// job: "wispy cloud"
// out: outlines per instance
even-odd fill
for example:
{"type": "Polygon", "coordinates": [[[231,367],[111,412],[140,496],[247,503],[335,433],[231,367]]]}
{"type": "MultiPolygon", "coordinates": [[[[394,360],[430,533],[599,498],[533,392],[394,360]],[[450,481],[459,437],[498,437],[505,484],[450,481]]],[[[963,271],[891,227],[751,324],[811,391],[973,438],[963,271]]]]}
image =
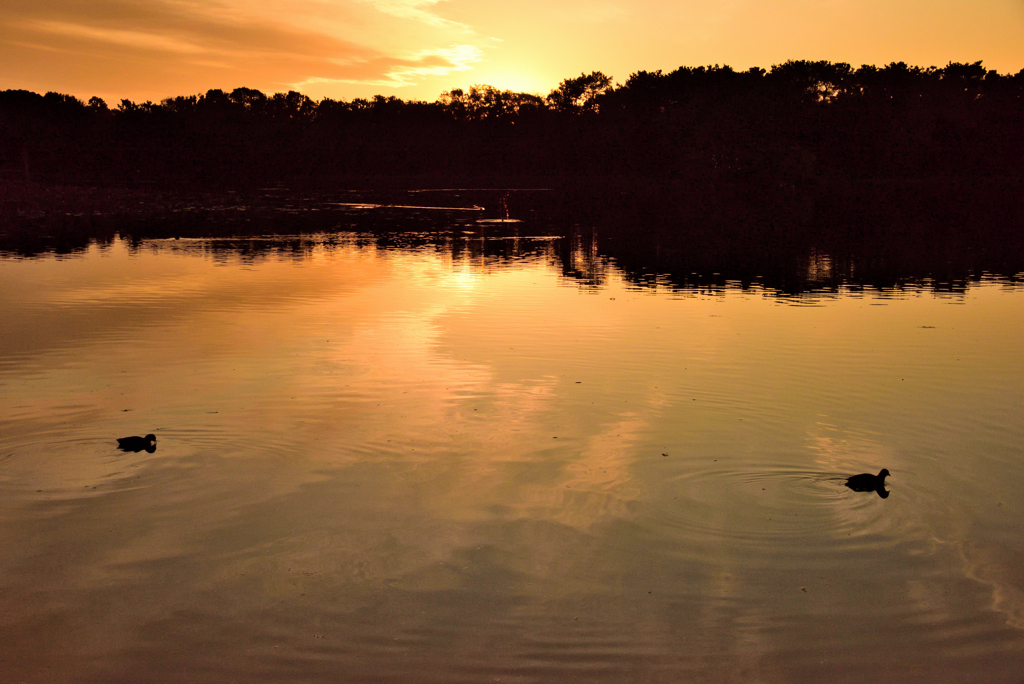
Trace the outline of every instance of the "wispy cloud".
{"type": "Polygon", "coordinates": [[[439,0],[139,0],[6,0],[4,13],[0,17],[0,63],[18,66],[0,72],[0,87],[25,87],[83,94],[94,91],[152,98],[157,83],[167,95],[242,84],[263,89],[337,83],[397,88],[468,69],[483,59],[483,48],[492,44],[476,35],[468,25],[444,18],[437,12],[439,0]],[[72,91],[66,83],[78,84],[72,91]]]}
{"type": "Polygon", "coordinates": [[[455,71],[462,71],[470,69],[472,64],[481,60],[483,53],[479,48],[471,45],[455,45],[448,48],[421,51],[414,59],[413,63],[393,70],[388,75],[394,80],[403,84],[409,84],[412,77],[426,75],[446,75],[455,71]]]}
{"type": "Polygon", "coordinates": [[[436,27],[453,28],[467,31],[471,31],[470,26],[444,18],[431,10],[439,3],[446,0],[360,0],[371,5],[381,12],[400,18],[415,20],[436,27]]]}
{"type": "Polygon", "coordinates": [[[99,28],[57,21],[33,21],[22,23],[21,28],[30,30],[34,29],[44,34],[81,38],[99,42],[130,47],[138,49],[163,51],[181,54],[199,54],[209,51],[204,47],[166,35],[139,31],[99,28]]]}
{"type": "Polygon", "coordinates": [[[361,76],[356,74],[336,78],[314,77],[290,84],[298,90],[311,85],[352,84],[396,88],[416,85],[419,77],[428,76],[443,76],[455,72],[472,69],[472,64],[481,61],[483,57],[483,51],[473,45],[455,45],[447,48],[424,50],[406,59],[398,59],[385,57],[360,63],[350,63],[343,65],[342,69],[365,74],[361,76]],[[372,74],[383,73],[382,78],[372,74]]]}

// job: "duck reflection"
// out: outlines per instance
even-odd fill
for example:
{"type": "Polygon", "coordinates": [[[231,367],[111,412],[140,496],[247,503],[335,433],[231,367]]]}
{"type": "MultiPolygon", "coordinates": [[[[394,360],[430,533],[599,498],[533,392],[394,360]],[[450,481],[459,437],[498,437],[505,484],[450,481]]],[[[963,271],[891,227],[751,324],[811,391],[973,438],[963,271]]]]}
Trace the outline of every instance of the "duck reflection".
{"type": "Polygon", "coordinates": [[[845,484],[850,489],[860,492],[875,492],[882,498],[887,498],[890,492],[884,488],[884,479],[891,474],[887,469],[882,469],[877,476],[869,473],[855,475],[848,478],[845,484]]]}
{"type": "Polygon", "coordinates": [[[154,453],[156,449],[156,438],[154,434],[147,434],[145,437],[133,436],[117,439],[119,449],[126,452],[133,452],[137,453],[143,451],[150,453],[154,453]]]}

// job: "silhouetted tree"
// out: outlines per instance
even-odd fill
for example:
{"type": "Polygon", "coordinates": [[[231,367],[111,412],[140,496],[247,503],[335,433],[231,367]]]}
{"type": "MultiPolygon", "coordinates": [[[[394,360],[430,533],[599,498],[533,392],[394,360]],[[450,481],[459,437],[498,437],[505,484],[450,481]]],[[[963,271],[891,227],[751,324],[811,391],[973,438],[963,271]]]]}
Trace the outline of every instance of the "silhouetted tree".
{"type": "Polygon", "coordinates": [[[739,73],[727,65],[682,66],[670,72],[638,71],[617,87],[600,71],[564,80],[546,97],[480,85],[443,92],[435,102],[420,102],[379,95],[369,99],[315,101],[296,91],[268,95],[252,88],[220,89],[138,104],[125,99],[113,110],[97,97],[87,103],[60,93],[0,92],[0,171],[42,182],[120,182],[155,181],[258,183],[270,180],[348,178],[358,182],[392,182],[402,178],[471,178],[480,184],[555,179],[568,184],[596,178],[749,188],[753,194],[866,179],[1018,178],[1024,148],[1024,72],[1001,75],[978,62],[919,68],[899,61],[883,66],[791,60],[766,70],[754,68],[739,73]]]}
{"type": "Polygon", "coordinates": [[[597,70],[588,75],[582,74],[576,78],[566,79],[561,82],[558,88],[552,91],[547,98],[549,104],[553,109],[564,112],[598,111],[598,99],[612,89],[612,79],[597,70]]]}
{"type": "Polygon", "coordinates": [[[308,97],[296,91],[289,91],[285,93],[276,93],[268,102],[266,108],[272,117],[282,120],[300,121],[311,119],[316,107],[314,102],[308,97]]]}
{"type": "Polygon", "coordinates": [[[248,113],[255,115],[259,115],[264,111],[268,99],[266,95],[258,90],[247,88],[237,88],[229,94],[229,100],[236,105],[240,107],[248,113]]]}
{"type": "Polygon", "coordinates": [[[526,93],[519,93],[507,90],[501,90],[489,85],[473,85],[467,92],[457,88],[441,94],[437,101],[455,120],[509,120],[533,112],[540,112],[544,107],[544,100],[539,96],[526,93]]]}

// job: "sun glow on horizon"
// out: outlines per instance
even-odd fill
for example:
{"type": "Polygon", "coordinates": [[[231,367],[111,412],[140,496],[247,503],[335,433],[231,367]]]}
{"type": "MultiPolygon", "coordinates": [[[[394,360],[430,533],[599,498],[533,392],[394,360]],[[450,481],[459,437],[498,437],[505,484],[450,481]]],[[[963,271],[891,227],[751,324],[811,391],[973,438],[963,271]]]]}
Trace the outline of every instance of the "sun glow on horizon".
{"type": "MultiPolygon", "coordinates": [[[[509,90],[515,92],[534,94],[543,97],[556,87],[557,83],[548,84],[548,80],[537,75],[528,69],[517,70],[503,69],[490,70],[484,67],[475,69],[468,74],[473,80],[472,85],[488,85],[501,90],[509,90]]],[[[454,86],[466,90],[468,86],[454,86]]]]}

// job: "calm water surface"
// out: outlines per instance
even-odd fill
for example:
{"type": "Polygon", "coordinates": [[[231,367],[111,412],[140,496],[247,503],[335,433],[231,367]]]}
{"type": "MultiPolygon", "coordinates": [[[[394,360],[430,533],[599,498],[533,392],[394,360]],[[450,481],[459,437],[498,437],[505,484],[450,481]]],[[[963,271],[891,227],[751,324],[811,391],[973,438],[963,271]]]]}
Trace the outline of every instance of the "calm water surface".
{"type": "Polygon", "coordinates": [[[559,239],[509,240],[500,258],[443,243],[385,247],[352,235],[280,240],[281,249],[218,248],[217,240],[119,241],[74,256],[0,259],[0,669],[11,682],[225,682],[229,681],[532,682],[1019,682],[1024,671],[1024,423],[1024,289],[986,278],[955,294],[919,288],[780,296],[764,288],[636,286],[599,255],[600,279],[569,278],[553,257],[559,239]],[[889,468],[888,498],[845,488],[846,475],[889,468]],[[156,433],[156,453],[117,451],[115,437],[156,433]]]}

